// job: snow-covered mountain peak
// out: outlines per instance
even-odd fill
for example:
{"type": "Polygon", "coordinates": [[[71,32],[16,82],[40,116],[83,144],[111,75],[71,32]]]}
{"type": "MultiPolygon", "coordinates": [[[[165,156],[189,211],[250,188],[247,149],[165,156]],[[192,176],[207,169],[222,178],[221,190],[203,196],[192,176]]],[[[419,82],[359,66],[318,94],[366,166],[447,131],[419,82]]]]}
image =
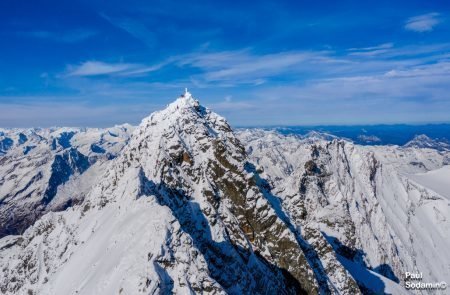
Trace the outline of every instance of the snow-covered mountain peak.
{"type": "Polygon", "coordinates": [[[307,133],[307,134],[303,136],[305,139],[316,140],[320,140],[331,141],[338,138],[337,136],[324,132],[315,131],[311,131],[307,133]]]}
{"type": "Polygon", "coordinates": [[[192,97],[191,93],[189,92],[187,88],[185,88],[185,90],[183,94],[182,93],[182,97],[192,97]]]}
{"type": "MultiPolygon", "coordinates": [[[[168,185],[173,188],[181,189],[185,192],[200,196],[205,188],[198,178],[191,179],[193,175],[209,173],[210,163],[216,161],[219,153],[223,154],[225,150],[229,152],[230,160],[235,165],[244,158],[244,149],[234,135],[230,127],[225,119],[203,106],[187,91],[163,110],[153,113],[142,121],[140,125],[135,129],[131,140],[118,159],[114,161],[113,166],[114,176],[106,177],[102,190],[100,202],[104,200],[106,186],[112,190],[109,199],[114,199],[118,196],[112,192],[116,186],[110,186],[112,179],[124,177],[125,174],[146,176],[144,177],[153,183],[168,185]]],[[[98,194],[92,194],[94,204],[99,202],[98,194]]],[[[139,194],[140,190],[134,192],[139,194]]]]}
{"type": "MultiPolygon", "coordinates": [[[[187,91],[164,109],[153,113],[142,121],[142,122],[135,132],[136,136],[134,141],[138,141],[142,140],[142,135],[146,134],[154,139],[156,133],[160,137],[163,135],[162,141],[173,138],[174,134],[184,137],[189,134],[201,137],[201,134],[215,137],[224,135],[224,133],[231,132],[231,128],[226,120],[222,117],[203,106],[187,91]]],[[[187,138],[182,139],[187,141],[187,138]]]]}
{"type": "MultiPolygon", "coordinates": [[[[253,165],[249,163],[243,146],[231,129],[225,119],[199,104],[191,95],[184,95],[161,111],[151,114],[136,128],[130,141],[119,157],[113,160],[112,165],[86,198],[82,206],[85,219],[93,218],[112,208],[125,215],[140,202],[152,202],[153,210],[170,210],[164,214],[166,219],[177,221],[209,267],[210,280],[218,282],[221,287],[217,289],[230,293],[241,293],[246,289],[260,294],[264,288],[269,293],[288,288],[291,292],[324,292],[336,286],[346,294],[353,294],[357,289],[356,284],[331,253],[327,268],[315,266],[319,259],[318,254],[311,254],[299,233],[289,222],[283,212],[279,211],[279,200],[271,195],[264,180],[260,179],[253,165]]],[[[156,262],[156,269],[163,266],[172,277],[186,277],[188,281],[197,280],[190,276],[181,260],[172,258],[171,267],[156,262]]],[[[172,244],[167,242],[152,253],[158,262],[165,253],[176,252],[186,254],[178,245],[180,241],[175,237],[172,244]]],[[[318,243],[326,244],[326,240],[318,236],[318,243]]],[[[205,282],[203,288],[212,287],[211,282],[205,282]]],[[[184,290],[182,285],[175,284],[175,289],[184,290]]],[[[156,284],[162,284],[161,279],[156,277],[156,284]]],[[[171,230],[168,235],[175,235],[171,230]]]]}
{"type": "Polygon", "coordinates": [[[435,149],[441,151],[446,151],[450,150],[450,144],[446,142],[438,141],[440,140],[433,139],[424,134],[420,134],[422,135],[417,135],[410,141],[403,146],[406,148],[424,148],[435,149]]]}
{"type": "Polygon", "coordinates": [[[184,93],[180,95],[177,99],[168,105],[167,109],[172,109],[170,110],[179,109],[193,108],[195,109],[199,107],[200,105],[199,101],[193,97],[191,93],[187,91],[187,88],[184,93]]]}

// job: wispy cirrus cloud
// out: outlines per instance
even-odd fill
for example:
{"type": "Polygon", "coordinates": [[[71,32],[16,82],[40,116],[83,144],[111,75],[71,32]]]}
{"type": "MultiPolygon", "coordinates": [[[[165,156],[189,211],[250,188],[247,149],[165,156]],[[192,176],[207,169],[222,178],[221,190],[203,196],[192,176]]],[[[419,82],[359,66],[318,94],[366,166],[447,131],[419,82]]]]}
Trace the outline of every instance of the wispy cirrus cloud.
{"type": "Polygon", "coordinates": [[[435,26],[439,24],[441,21],[440,17],[439,19],[440,14],[435,12],[431,13],[430,13],[412,17],[407,20],[405,24],[405,29],[408,30],[422,33],[423,32],[428,32],[433,30],[435,26]]]}
{"type": "Polygon", "coordinates": [[[302,73],[310,71],[319,64],[322,65],[329,65],[349,62],[338,57],[332,56],[331,52],[325,51],[291,51],[268,54],[254,54],[248,49],[243,50],[207,53],[197,52],[186,55],[178,59],[177,64],[183,67],[187,66],[201,70],[203,72],[193,78],[209,83],[221,83],[244,84],[259,85],[264,84],[267,80],[285,75],[302,73]]]}
{"type": "Polygon", "coordinates": [[[350,55],[359,56],[375,56],[388,52],[391,48],[395,47],[393,43],[385,43],[375,46],[366,47],[358,48],[352,48],[348,49],[350,55]]]}
{"type": "Polygon", "coordinates": [[[237,84],[247,84],[258,85],[264,83],[266,78],[267,79],[284,74],[298,72],[315,66],[313,64],[331,64],[335,63],[346,62],[332,57],[326,52],[301,51],[295,52],[283,52],[272,54],[265,54],[261,55],[253,54],[247,49],[243,50],[212,52],[197,52],[171,57],[155,65],[149,65],[137,63],[111,63],[99,61],[87,61],[77,65],[68,65],[65,76],[81,76],[85,77],[94,76],[124,76],[141,75],[157,71],[168,65],[175,66],[186,69],[194,69],[198,72],[200,70],[200,74],[192,75],[193,80],[198,80],[198,82],[240,82],[237,84]]]}
{"type": "Polygon", "coordinates": [[[239,85],[264,85],[274,83],[292,83],[296,84],[323,78],[338,77],[346,77],[370,75],[380,75],[390,71],[416,67],[429,63],[434,63],[438,61],[444,61],[449,58],[450,44],[439,44],[431,45],[394,47],[393,43],[385,43],[380,45],[361,48],[352,48],[343,53],[330,50],[326,51],[297,51],[281,52],[274,54],[255,54],[249,50],[229,51],[209,53],[198,52],[187,55],[179,59],[178,64],[182,67],[191,67],[201,71],[190,77],[199,85],[205,86],[210,85],[223,85],[227,87],[239,85]]]}
{"type": "Polygon", "coordinates": [[[384,49],[388,49],[393,47],[395,45],[391,42],[387,43],[385,43],[378,45],[366,47],[349,48],[348,51],[368,51],[384,49]]]}
{"type": "Polygon", "coordinates": [[[97,61],[87,61],[77,65],[71,65],[67,66],[66,72],[64,76],[69,77],[77,76],[81,77],[113,75],[122,76],[127,76],[140,75],[159,70],[164,64],[160,64],[152,66],[147,66],[142,64],[132,63],[109,63],[97,61]]]}
{"type": "Polygon", "coordinates": [[[94,61],[88,61],[76,66],[68,66],[67,72],[67,76],[95,76],[115,74],[129,70],[135,69],[140,65],[133,64],[121,63],[117,63],[113,64],[109,63],[94,61]]]}
{"type": "MultiPolygon", "coordinates": [[[[449,58],[450,44],[442,44],[396,47],[391,43],[385,43],[380,45],[358,48],[350,48],[344,52],[326,51],[290,51],[267,54],[256,54],[249,49],[209,52],[199,51],[171,57],[157,64],[131,63],[111,63],[99,61],[87,61],[77,65],[68,65],[64,77],[121,76],[125,77],[136,76],[143,76],[157,72],[167,66],[178,68],[188,82],[202,89],[210,86],[221,87],[230,87],[240,85],[262,85],[277,81],[306,81],[320,78],[358,76],[370,74],[382,74],[394,70],[401,70],[439,61],[444,61],[449,58]]],[[[153,75],[153,82],[157,82],[157,76],[153,75]]],[[[178,78],[174,78],[173,82],[177,82],[178,78]]]]}

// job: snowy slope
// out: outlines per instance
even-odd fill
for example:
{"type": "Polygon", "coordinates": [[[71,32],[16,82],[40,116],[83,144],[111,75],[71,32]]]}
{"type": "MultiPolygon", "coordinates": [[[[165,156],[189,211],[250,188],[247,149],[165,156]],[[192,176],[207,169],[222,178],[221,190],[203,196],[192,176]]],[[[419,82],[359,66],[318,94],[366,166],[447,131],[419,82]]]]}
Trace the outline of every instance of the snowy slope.
{"type": "Polygon", "coordinates": [[[419,184],[432,190],[450,200],[450,165],[447,165],[440,168],[423,173],[409,174],[408,177],[413,180],[419,184]]]}

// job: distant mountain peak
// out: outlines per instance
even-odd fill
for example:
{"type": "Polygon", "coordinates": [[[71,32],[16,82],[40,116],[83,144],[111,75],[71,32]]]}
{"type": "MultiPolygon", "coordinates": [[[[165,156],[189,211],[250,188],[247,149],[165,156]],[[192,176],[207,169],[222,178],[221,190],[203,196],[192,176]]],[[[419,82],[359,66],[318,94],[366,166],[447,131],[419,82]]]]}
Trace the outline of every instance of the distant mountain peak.
{"type": "Polygon", "coordinates": [[[435,149],[441,151],[446,151],[450,150],[450,145],[449,143],[433,139],[424,134],[419,134],[421,135],[416,135],[413,139],[404,145],[404,147],[409,148],[426,148],[435,149]]]}
{"type": "Polygon", "coordinates": [[[314,131],[310,131],[302,137],[305,139],[313,140],[320,140],[331,141],[335,139],[339,139],[340,138],[336,136],[329,133],[317,131],[312,130],[314,131]]]}
{"type": "Polygon", "coordinates": [[[424,134],[419,134],[421,135],[416,135],[413,139],[413,141],[420,142],[434,142],[432,143],[437,142],[428,136],[424,134]]]}

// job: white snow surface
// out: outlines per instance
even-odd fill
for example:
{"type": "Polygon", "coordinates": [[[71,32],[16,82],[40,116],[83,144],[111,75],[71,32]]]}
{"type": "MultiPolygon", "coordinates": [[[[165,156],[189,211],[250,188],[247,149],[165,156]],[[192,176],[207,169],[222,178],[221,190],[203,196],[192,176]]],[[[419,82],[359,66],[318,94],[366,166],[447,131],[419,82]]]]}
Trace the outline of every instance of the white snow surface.
{"type": "Polygon", "coordinates": [[[407,176],[419,184],[430,189],[443,196],[450,200],[450,165],[447,165],[440,168],[423,173],[410,174],[407,176]]]}

